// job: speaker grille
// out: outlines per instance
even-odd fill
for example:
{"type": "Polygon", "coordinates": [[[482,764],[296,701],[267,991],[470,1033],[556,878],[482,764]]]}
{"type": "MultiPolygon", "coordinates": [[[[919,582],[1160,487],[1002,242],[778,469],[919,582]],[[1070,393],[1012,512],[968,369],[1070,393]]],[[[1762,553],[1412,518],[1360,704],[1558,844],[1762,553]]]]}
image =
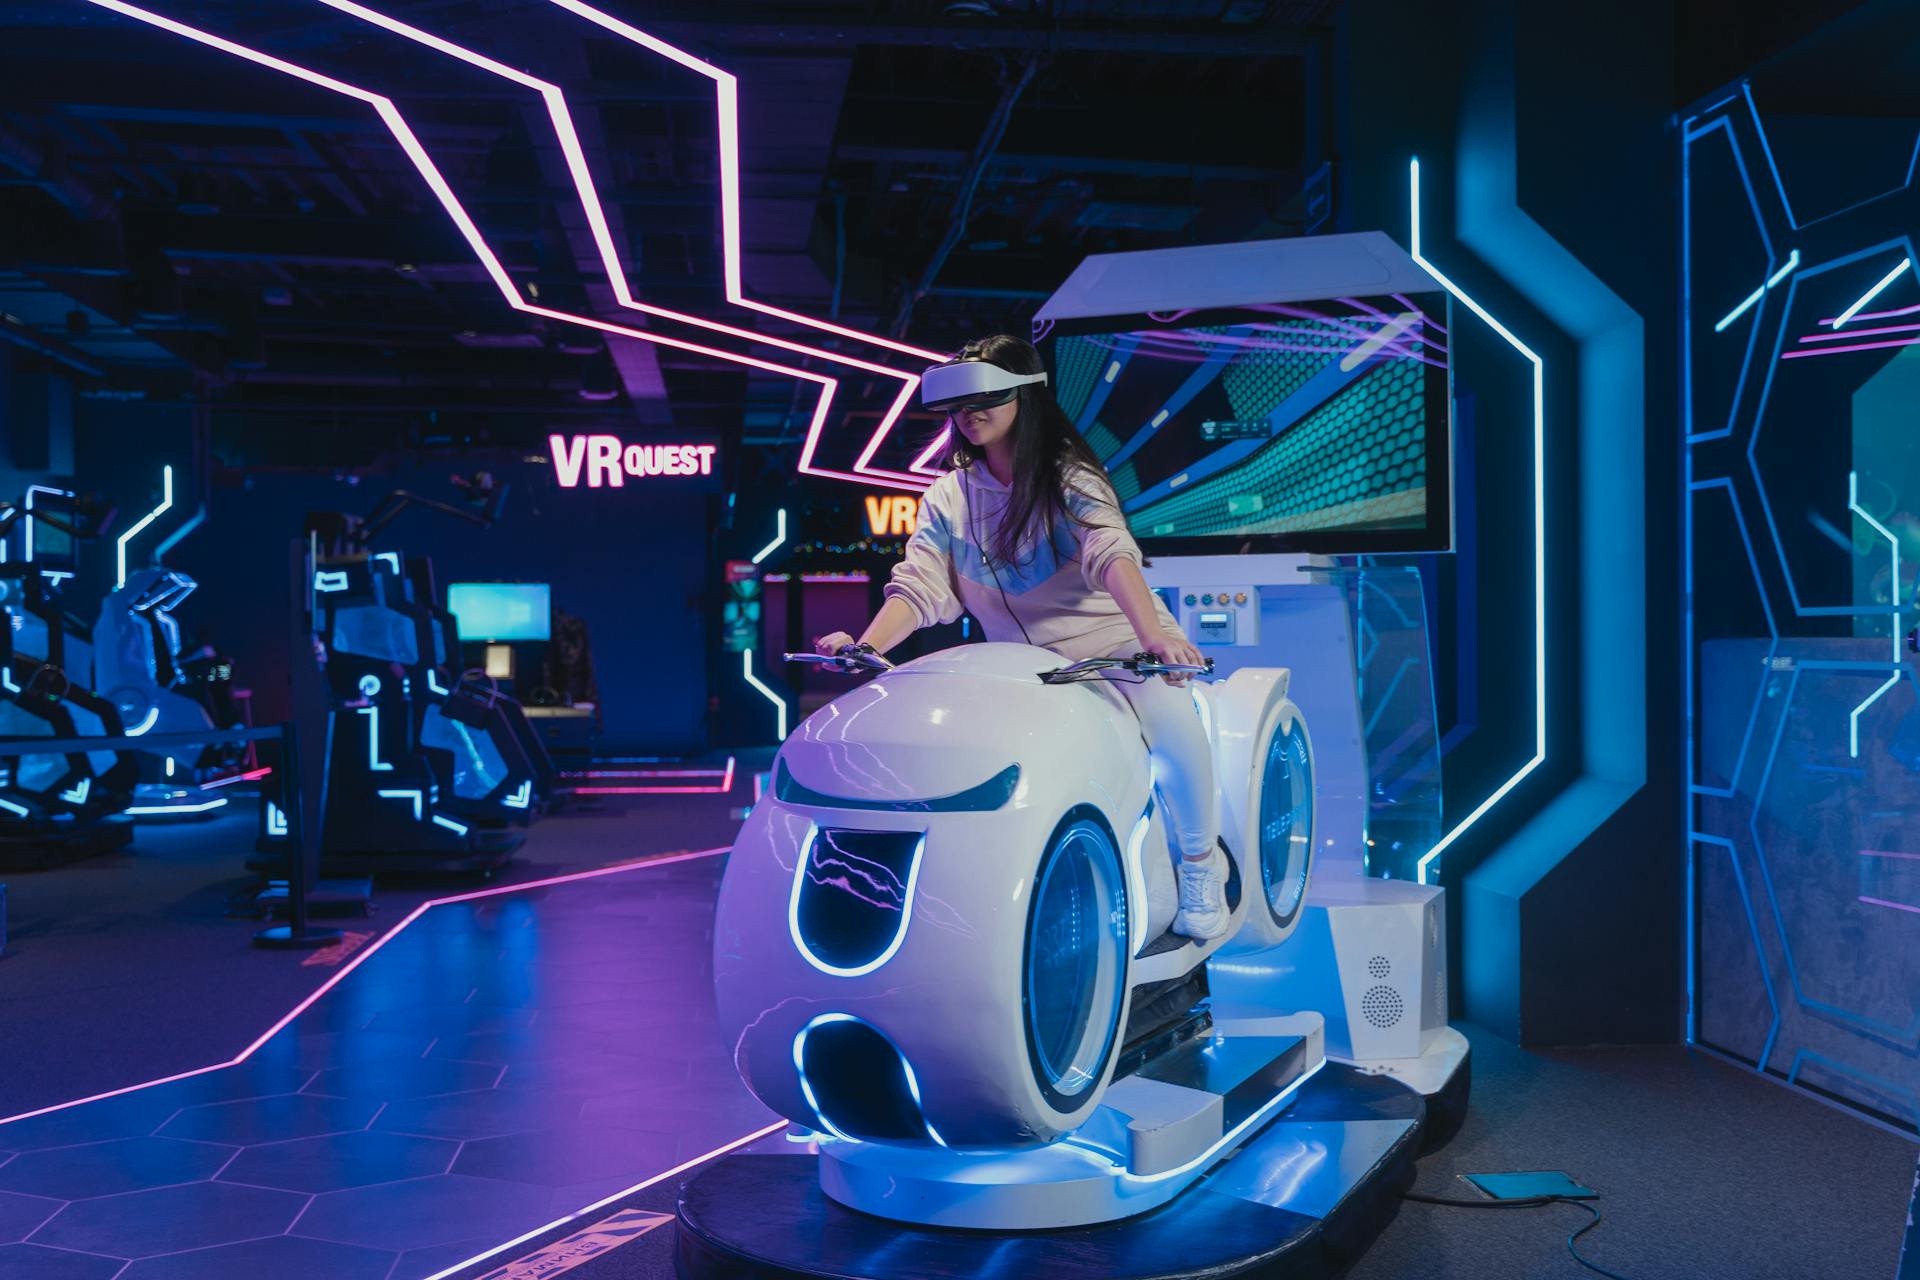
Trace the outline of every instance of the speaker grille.
{"type": "Polygon", "coordinates": [[[1361,1007],[1363,1016],[1370,1025],[1382,1029],[1394,1027],[1404,1014],[1404,1002],[1400,993],[1393,988],[1384,984],[1371,987],[1363,994],[1361,1007]]]}
{"type": "Polygon", "coordinates": [[[1383,980],[1388,977],[1391,971],[1390,962],[1382,955],[1374,955],[1368,962],[1367,968],[1369,973],[1376,981],[1383,980]]]}

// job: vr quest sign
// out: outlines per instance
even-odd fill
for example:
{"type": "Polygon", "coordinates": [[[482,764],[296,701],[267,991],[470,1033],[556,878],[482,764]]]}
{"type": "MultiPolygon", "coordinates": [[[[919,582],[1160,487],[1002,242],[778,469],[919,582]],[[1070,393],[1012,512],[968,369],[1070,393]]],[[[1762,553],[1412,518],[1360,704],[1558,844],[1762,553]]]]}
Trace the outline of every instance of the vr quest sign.
{"type": "Polygon", "coordinates": [[[578,434],[570,436],[554,433],[549,438],[551,456],[560,487],[622,487],[629,478],[712,476],[717,444],[624,444],[612,434],[578,434]]]}

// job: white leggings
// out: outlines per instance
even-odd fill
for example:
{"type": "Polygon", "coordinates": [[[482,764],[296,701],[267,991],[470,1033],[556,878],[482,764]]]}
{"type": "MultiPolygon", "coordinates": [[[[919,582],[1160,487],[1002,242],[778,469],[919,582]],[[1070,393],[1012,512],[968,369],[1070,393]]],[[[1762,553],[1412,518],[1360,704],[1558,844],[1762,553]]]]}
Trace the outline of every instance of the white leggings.
{"type": "Polygon", "coordinates": [[[1165,805],[1170,846],[1181,856],[1197,859],[1206,856],[1215,847],[1218,831],[1215,784],[1210,742],[1194,701],[1193,689],[1173,686],[1157,676],[1140,683],[1120,678],[1110,681],[1131,706],[1140,723],[1142,735],[1149,748],[1160,795],[1165,805]]]}

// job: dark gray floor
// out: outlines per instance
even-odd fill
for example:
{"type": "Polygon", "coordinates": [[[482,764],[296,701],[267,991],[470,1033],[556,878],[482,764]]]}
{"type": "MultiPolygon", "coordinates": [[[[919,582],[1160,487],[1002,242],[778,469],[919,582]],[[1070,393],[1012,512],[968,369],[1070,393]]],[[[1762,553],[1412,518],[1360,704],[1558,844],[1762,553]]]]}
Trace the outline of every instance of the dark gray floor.
{"type": "MultiPolygon", "coordinates": [[[[1460,1136],[1421,1164],[1419,1189],[1440,1195],[1469,1195],[1456,1172],[1560,1168],[1602,1191],[1605,1222],[1581,1241],[1588,1257],[1628,1278],[1893,1277],[1916,1155],[1913,1144],[1726,1064],[1674,1047],[1523,1052],[1469,1026],[1475,1052],[1474,1103],[1460,1136]]],[[[252,828],[245,820],[146,832],[131,853],[11,880],[15,956],[0,963],[0,1027],[6,1030],[0,1116],[202,1065],[232,1055],[332,972],[247,945],[254,923],[223,917],[252,828]]],[[[1563,1238],[1586,1219],[1577,1209],[1473,1211],[1409,1204],[1351,1272],[1352,1279],[1589,1276],[1566,1255],[1563,1238]]],[[[635,800],[542,823],[510,878],[524,880],[649,853],[723,843],[730,835],[724,800],[686,796],[635,800]]],[[[432,1141],[471,1142],[427,1131],[432,1115],[406,1120],[408,1143],[390,1143],[376,1117],[366,1137],[239,1157],[288,1167],[220,1174],[236,1186],[221,1214],[281,1232],[309,1173],[336,1179],[369,1162],[383,1169],[444,1154],[432,1141]]],[[[195,1162],[228,1161],[270,1144],[246,1134],[180,1132],[129,1137],[98,1170],[80,1146],[72,1169],[23,1170],[0,1140],[0,1173],[77,1179],[76,1189],[101,1194],[95,1175],[133,1180],[121,1194],[153,1193],[179,1177],[210,1178],[195,1162]]],[[[669,1226],[573,1272],[569,1280],[670,1276],[672,1231],[669,1226]]],[[[320,1063],[339,1077],[296,1084],[315,1098],[292,1106],[352,1106],[370,1090],[412,1092],[407,1080],[353,1078],[356,1062],[320,1063]]],[[[485,1180],[520,1183],[542,1158],[573,1163],[574,1146],[563,1141],[542,1151],[507,1153],[508,1166],[450,1177],[462,1194],[489,1192],[485,1180]]],[[[7,1280],[44,1273],[114,1276],[122,1267],[74,1250],[13,1256],[7,1280]]],[[[450,1071],[505,1068],[511,1035],[470,1029],[450,1071]]],[[[370,1264],[366,1243],[318,1241],[302,1261],[343,1276],[370,1264]]],[[[386,886],[372,930],[389,928],[420,901],[462,886],[386,886]]],[[[0,1195],[0,1241],[41,1229],[30,1220],[51,1196],[0,1195]]],[[[282,1244],[256,1244],[257,1257],[227,1259],[264,1274],[296,1274],[282,1244]]],[[[581,1191],[617,1185],[620,1171],[555,1189],[555,1212],[578,1207],[581,1191]]],[[[303,1053],[324,1053],[333,1018],[324,1002],[300,1037],[303,1053]]],[[[671,1211],[678,1178],[636,1195],[629,1204],[671,1211]]],[[[528,1095],[600,1087],[600,1080],[528,1080],[528,1095]]],[[[408,963],[428,1005],[444,999],[418,955],[408,963]]],[[[153,1221],[176,1233],[189,1230],[160,1198],[151,1205],[153,1221]]],[[[79,1215],[68,1226],[80,1236],[120,1228],[79,1215]]],[[[463,1090],[513,1089],[496,1077],[463,1090]]],[[[454,1210],[487,1222],[485,1206],[454,1210]]],[[[623,988],[611,997],[626,1007],[636,993],[623,988]]],[[[376,1041],[364,1063],[387,1059],[376,1041]]],[[[166,1237],[169,1251],[195,1243],[166,1237]]]]}

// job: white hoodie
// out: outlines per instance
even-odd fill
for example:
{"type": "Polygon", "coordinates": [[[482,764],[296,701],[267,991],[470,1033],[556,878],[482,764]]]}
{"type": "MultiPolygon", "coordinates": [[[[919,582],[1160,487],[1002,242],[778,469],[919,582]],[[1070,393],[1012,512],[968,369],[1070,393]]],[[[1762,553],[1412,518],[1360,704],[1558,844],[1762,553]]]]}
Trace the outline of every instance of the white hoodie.
{"type": "MultiPolygon", "coordinates": [[[[905,600],[924,626],[956,621],[964,611],[979,621],[988,641],[1033,642],[1071,660],[1131,654],[1140,648],[1139,638],[1104,583],[1106,572],[1120,558],[1142,563],[1142,553],[1126,525],[1111,485],[1086,468],[1073,468],[1065,477],[1066,504],[1078,520],[1060,518],[1047,538],[1024,539],[1013,564],[1002,562],[988,552],[1011,494],[982,464],[955,469],[940,477],[923,495],[917,528],[885,589],[885,597],[905,600]]],[[[1178,626],[1157,593],[1152,604],[1165,631],[1179,635],[1178,626]]]]}

